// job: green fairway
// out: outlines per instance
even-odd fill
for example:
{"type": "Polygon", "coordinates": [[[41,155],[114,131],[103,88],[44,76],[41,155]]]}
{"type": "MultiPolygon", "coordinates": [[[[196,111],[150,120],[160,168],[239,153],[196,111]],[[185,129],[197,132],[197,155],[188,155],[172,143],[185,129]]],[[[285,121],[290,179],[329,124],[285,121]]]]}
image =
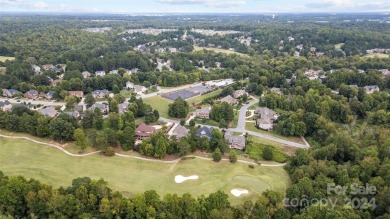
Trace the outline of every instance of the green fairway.
{"type": "Polygon", "coordinates": [[[172,103],[174,102],[160,96],[156,96],[152,97],[143,99],[144,103],[151,105],[152,108],[158,110],[160,116],[165,118],[169,118],[168,113],[168,107],[170,103],[172,103]]]}
{"type": "Polygon", "coordinates": [[[14,57],[0,56],[0,60],[1,62],[5,62],[7,60],[11,61],[15,59],[15,57],[14,57]]]}
{"type": "Polygon", "coordinates": [[[147,190],[155,190],[161,195],[168,193],[184,194],[188,192],[195,196],[211,193],[221,189],[228,194],[233,204],[237,204],[254,198],[266,189],[271,189],[284,192],[289,184],[289,177],[282,167],[265,167],[259,166],[252,169],[246,164],[238,163],[234,164],[224,161],[218,163],[197,159],[191,159],[177,163],[169,164],[138,160],[130,158],[114,157],[107,157],[97,154],[84,157],[71,157],[56,149],[26,140],[0,138],[0,161],[1,171],[10,176],[21,175],[28,178],[32,177],[56,187],[61,186],[69,186],[74,178],[87,176],[93,179],[105,178],[111,188],[129,197],[147,190]],[[198,175],[200,179],[193,181],[187,181],[181,184],[176,184],[174,180],[176,175],[198,175]],[[238,198],[232,196],[229,191],[234,188],[244,188],[250,191],[249,195],[238,198]]]}
{"type": "Polygon", "coordinates": [[[389,58],[390,56],[389,54],[377,53],[373,53],[375,54],[368,54],[362,57],[363,58],[376,58],[374,57],[381,58],[389,58]]]}
{"type": "Polygon", "coordinates": [[[229,55],[234,54],[238,55],[242,57],[246,57],[246,58],[250,57],[249,55],[233,51],[225,49],[213,48],[204,47],[194,46],[194,51],[201,51],[205,49],[206,50],[213,51],[217,53],[223,53],[229,55]]]}

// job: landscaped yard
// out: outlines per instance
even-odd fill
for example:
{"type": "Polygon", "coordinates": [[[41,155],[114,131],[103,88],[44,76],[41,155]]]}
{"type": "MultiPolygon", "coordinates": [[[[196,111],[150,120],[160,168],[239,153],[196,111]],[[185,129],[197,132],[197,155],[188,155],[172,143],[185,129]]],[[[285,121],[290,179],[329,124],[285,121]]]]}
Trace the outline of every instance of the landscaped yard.
{"type": "MultiPolygon", "coordinates": [[[[217,122],[211,119],[205,119],[195,118],[196,125],[197,124],[201,124],[206,125],[219,127],[219,122],[217,122]]],[[[236,128],[237,126],[239,114],[238,111],[234,111],[234,119],[233,121],[229,123],[229,128],[236,128]]]]}
{"type": "Polygon", "coordinates": [[[154,190],[162,196],[167,193],[183,194],[188,192],[195,196],[212,193],[220,189],[228,194],[233,204],[238,204],[248,200],[255,199],[257,195],[267,189],[271,189],[284,192],[289,184],[289,178],[283,167],[269,167],[257,166],[253,169],[249,168],[247,164],[238,163],[234,164],[224,161],[218,163],[197,159],[191,159],[173,164],[167,164],[120,157],[107,157],[97,154],[84,157],[72,157],[56,149],[26,140],[0,138],[0,161],[1,171],[10,176],[21,175],[28,178],[32,177],[56,187],[62,186],[69,187],[73,178],[89,176],[93,179],[106,179],[109,187],[129,197],[147,190],[154,190]],[[174,180],[175,175],[199,175],[199,180],[189,181],[177,185],[174,180]],[[232,196],[229,191],[234,188],[248,189],[251,194],[238,198],[232,196]]]}
{"type": "Polygon", "coordinates": [[[245,126],[246,130],[247,130],[260,133],[271,135],[276,137],[290,141],[302,144],[306,144],[305,143],[301,138],[297,137],[289,137],[280,135],[275,133],[276,132],[262,130],[255,127],[255,123],[247,122],[246,122],[245,126]]]}
{"type": "Polygon", "coordinates": [[[131,97],[133,92],[130,90],[124,90],[126,89],[122,90],[121,89],[120,93],[123,97],[128,98],[130,98],[131,97]]]}
{"type": "Polygon", "coordinates": [[[335,49],[340,49],[342,45],[343,47],[344,43],[337,43],[339,44],[335,44],[335,49]]]}
{"type": "Polygon", "coordinates": [[[151,106],[153,109],[157,109],[161,117],[168,118],[169,118],[168,113],[168,105],[174,102],[160,96],[156,96],[152,97],[143,99],[144,103],[151,105],[151,106]]]}
{"type": "Polygon", "coordinates": [[[187,101],[190,105],[194,103],[198,103],[204,100],[204,99],[218,95],[220,95],[222,91],[223,90],[219,89],[217,90],[216,90],[206,94],[197,96],[189,99],[187,101]]]}
{"type": "Polygon", "coordinates": [[[15,59],[15,57],[14,57],[0,56],[0,60],[1,62],[5,62],[7,60],[11,61],[15,59]]]}
{"type": "Polygon", "coordinates": [[[204,49],[216,52],[217,53],[223,53],[228,55],[233,54],[234,54],[244,57],[250,57],[250,56],[246,54],[240,53],[233,51],[225,49],[212,48],[204,47],[194,46],[194,51],[202,51],[204,49]]]}

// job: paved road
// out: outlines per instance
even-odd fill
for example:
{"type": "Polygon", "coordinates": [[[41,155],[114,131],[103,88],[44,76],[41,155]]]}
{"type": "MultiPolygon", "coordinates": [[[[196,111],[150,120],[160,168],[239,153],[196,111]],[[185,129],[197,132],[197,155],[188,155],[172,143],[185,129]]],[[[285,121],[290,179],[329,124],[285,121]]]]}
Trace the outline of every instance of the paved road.
{"type": "Polygon", "coordinates": [[[240,109],[238,122],[236,130],[238,130],[240,132],[244,132],[246,131],[245,128],[246,113],[249,108],[250,107],[260,102],[258,101],[260,100],[254,99],[247,104],[243,105],[244,106],[240,109]]]}
{"type": "Polygon", "coordinates": [[[14,99],[0,98],[0,101],[4,101],[7,100],[11,103],[17,104],[27,102],[25,103],[30,103],[36,105],[40,104],[46,106],[63,106],[66,104],[63,102],[58,102],[48,101],[32,100],[18,99],[14,99]]]}
{"type": "MultiPolygon", "coordinates": [[[[258,103],[258,99],[255,99],[250,102],[242,107],[240,110],[239,116],[238,123],[236,128],[230,128],[227,130],[234,132],[247,133],[250,135],[270,140],[293,147],[300,148],[309,148],[310,146],[305,140],[306,144],[302,144],[290,141],[283,139],[267,134],[250,131],[249,131],[245,129],[246,117],[246,112],[248,108],[258,103]]],[[[160,121],[172,123],[180,123],[180,121],[160,117],[160,121]]],[[[203,126],[215,128],[219,128],[220,127],[205,125],[201,125],[203,126]]]]}

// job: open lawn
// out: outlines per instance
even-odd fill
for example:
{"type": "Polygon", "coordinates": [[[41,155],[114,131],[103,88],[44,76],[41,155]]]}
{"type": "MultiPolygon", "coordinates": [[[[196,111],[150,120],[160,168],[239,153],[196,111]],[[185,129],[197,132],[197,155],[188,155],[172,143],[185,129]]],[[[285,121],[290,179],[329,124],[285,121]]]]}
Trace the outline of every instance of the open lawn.
{"type": "Polygon", "coordinates": [[[14,57],[0,56],[0,60],[1,62],[5,62],[7,60],[11,61],[15,59],[15,57],[14,57]]]}
{"type": "Polygon", "coordinates": [[[130,98],[131,97],[133,92],[129,90],[123,89],[125,90],[121,90],[120,93],[123,97],[128,98],[130,98]]]}
{"type": "Polygon", "coordinates": [[[206,94],[197,96],[189,99],[187,100],[186,100],[190,105],[194,103],[198,103],[202,101],[207,98],[215,96],[220,95],[222,91],[223,90],[220,89],[216,90],[206,94]]]}
{"type": "Polygon", "coordinates": [[[381,58],[389,58],[390,56],[389,54],[377,53],[373,53],[375,54],[368,54],[362,57],[363,58],[376,58],[374,57],[381,58]]]}
{"type": "Polygon", "coordinates": [[[306,144],[305,143],[301,138],[297,137],[289,137],[280,135],[275,133],[276,132],[262,130],[255,127],[255,123],[247,122],[246,122],[245,126],[246,130],[247,130],[260,133],[271,135],[276,137],[290,141],[302,144],[306,144]]]}
{"type": "Polygon", "coordinates": [[[124,158],[116,156],[112,157],[107,157],[97,154],[84,157],[71,157],[56,149],[43,145],[37,144],[27,140],[0,138],[0,161],[1,171],[10,176],[21,175],[28,178],[32,177],[56,187],[63,186],[69,186],[74,178],[87,176],[96,179],[104,178],[108,182],[108,186],[114,190],[120,192],[126,196],[130,197],[147,190],[154,190],[162,196],[167,193],[183,194],[188,192],[196,197],[203,194],[207,195],[218,190],[222,190],[229,195],[232,204],[238,204],[254,198],[266,189],[271,189],[279,191],[285,191],[289,184],[289,177],[282,167],[269,167],[257,166],[253,169],[249,168],[247,164],[238,163],[234,164],[224,161],[218,163],[197,159],[191,159],[172,164],[168,164],[124,158]],[[199,180],[189,181],[177,185],[174,180],[175,175],[199,175],[199,180]],[[238,198],[232,196],[229,191],[234,188],[248,189],[251,194],[238,198]]]}
{"type": "Polygon", "coordinates": [[[337,43],[339,44],[335,44],[335,49],[340,49],[342,45],[343,47],[344,43],[337,43]]]}
{"type": "Polygon", "coordinates": [[[194,51],[202,51],[204,49],[211,51],[213,51],[217,53],[223,53],[228,55],[233,54],[240,55],[238,56],[246,57],[246,58],[250,57],[250,56],[246,54],[240,53],[233,51],[225,49],[211,48],[204,47],[194,46],[194,51]]]}
{"type": "Polygon", "coordinates": [[[155,96],[153,97],[143,99],[144,103],[151,105],[152,108],[158,110],[161,117],[168,118],[169,118],[168,113],[168,105],[174,102],[160,96],[155,96]]]}

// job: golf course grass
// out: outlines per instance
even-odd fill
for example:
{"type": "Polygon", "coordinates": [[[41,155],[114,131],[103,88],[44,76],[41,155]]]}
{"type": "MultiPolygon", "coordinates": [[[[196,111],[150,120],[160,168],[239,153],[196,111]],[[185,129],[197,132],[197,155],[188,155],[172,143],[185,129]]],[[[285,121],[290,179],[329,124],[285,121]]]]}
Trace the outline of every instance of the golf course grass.
{"type": "Polygon", "coordinates": [[[363,58],[375,58],[375,57],[383,59],[381,58],[390,58],[390,55],[388,54],[379,53],[375,53],[373,54],[368,54],[362,57],[363,58]]]}
{"type": "Polygon", "coordinates": [[[289,184],[289,178],[283,167],[271,167],[257,166],[253,169],[242,163],[231,164],[225,160],[218,163],[196,158],[169,164],[125,158],[116,156],[112,157],[105,157],[99,154],[90,155],[85,157],[73,157],[65,154],[57,149],[22,139],[16,139],[0,138],[0,170],[10,176],[21,175],[27,178],[34,178],[56,187],[62,186],[66,187],[71,184],[72,179],[87,176],[93,179],[98,179],[102,178],[107,181],[109,187],[129,197],[147,190],[154,190],[162,196],[167,193],[174,193],[179,194],[190,193],[196,197],[204,194],[206,195],[221,190],[228,194],[233,204],[238,204],[248,200],[254,199],[266,189],[271,189],[284,192],[289,184]],[[187,181],[177,185],[174,180],[176,175],[188,176],[193,175],[198,175],[200,179],[187,181]],[[230,190],[235,188],[247,189],[250,194],[237,198],[230,194],[230,190]]]}
{"type": "Polygon", "coordinates": [[[250,56],[246,54],[233,51],[225,49],[213,48],[204,47],[194,46],[194,51],[201,51],[205,49],[206,50],[213,51],[217,53],[223,53],[228,55],[233,54],[234,54],[238,55],[242,57],[249,58],[250,56]]]}
{"type": "Polygon", "coordinates": [[[1,62],[5,62],[7,60],[11,61],[15,59],[15,57],[14,57],[0,56],[0,60],[1,62]]]}

